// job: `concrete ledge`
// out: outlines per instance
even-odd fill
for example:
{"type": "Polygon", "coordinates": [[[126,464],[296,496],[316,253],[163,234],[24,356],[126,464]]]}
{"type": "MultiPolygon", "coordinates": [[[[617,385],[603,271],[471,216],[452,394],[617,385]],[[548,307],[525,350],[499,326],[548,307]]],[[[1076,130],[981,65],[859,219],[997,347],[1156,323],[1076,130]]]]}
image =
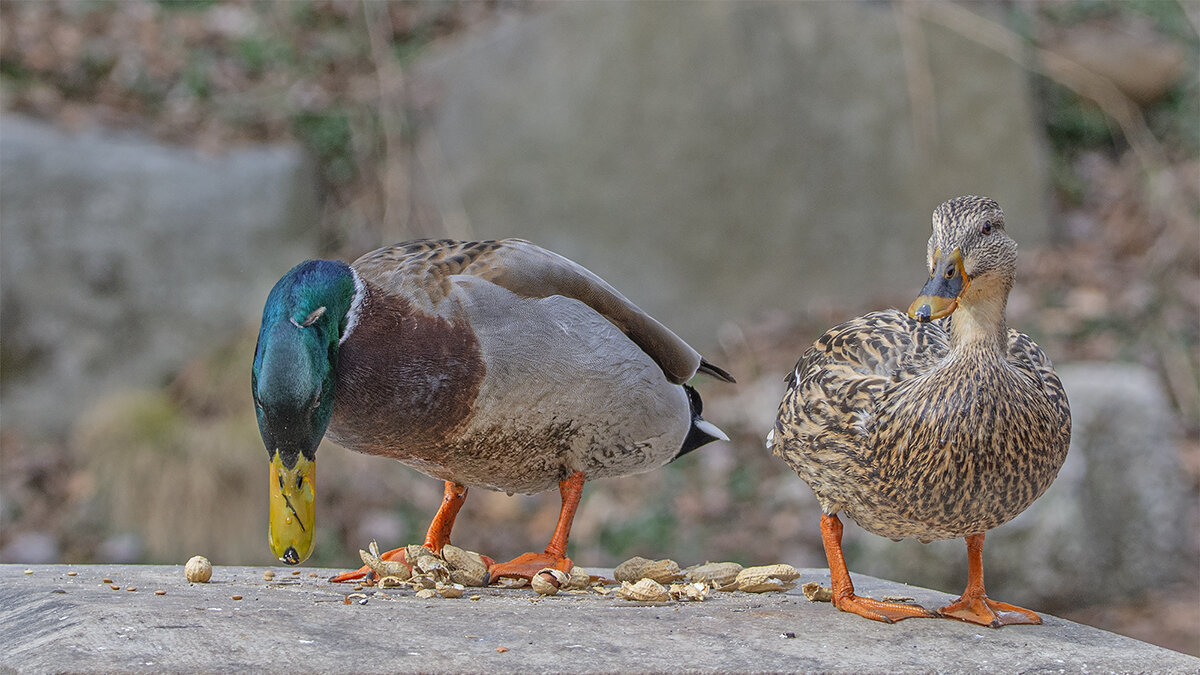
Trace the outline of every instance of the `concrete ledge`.
{"type": "MultiPolygon", "coordinates": [[[[468,589],[482,598],[419,600],[409,590],[390,589],[363,604],[343,602],[352,587],[325,582],[336,570],[301,568],[299,576],[277,567],[275,581],[264,581],[265,568],[217,567],[209,584],[188,584],[181,566],[78,565],[0,565],[0,671],[23,673],[62,672],[243,672],[250,671],[395,673],[408,671],[571,672],[625,671],[1016,672],[1200,672],[1200,659],[1043,614],[1045,625],[985,629],[951,620],[908,620],[889,626],[836,611],[829,603],[811,603],[798,591],[764,594],[714,593],[703,603],[640,604],[600,595],[562,595],[540,598],[527,589],[468,589]]],[[[944,593],[856,575],[857,590],[869,596],[907,595],[932,608],[951,599],[944,593]]],[[[803,569],[801,581],[829,582],[826,569],[803,569]]]]}

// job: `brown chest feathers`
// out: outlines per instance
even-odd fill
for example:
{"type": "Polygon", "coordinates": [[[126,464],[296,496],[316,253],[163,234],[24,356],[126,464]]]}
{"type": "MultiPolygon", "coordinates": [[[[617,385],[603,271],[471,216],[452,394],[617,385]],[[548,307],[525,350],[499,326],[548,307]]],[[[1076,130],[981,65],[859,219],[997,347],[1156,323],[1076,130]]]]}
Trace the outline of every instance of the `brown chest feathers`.
{"type": "Polygon", "coordinates": [[[415,310],[407,299],[369,290],[361,309],[362,319],[340,346],[337,361],[337,394],[328,433],[331,439],[346,447],[361,452],[401,459],[412,456],[439,455],[438,447],[467,422],[486,370],[477,340],[461,314],[452,314],[450,319],[430,316],[415,310]]]}

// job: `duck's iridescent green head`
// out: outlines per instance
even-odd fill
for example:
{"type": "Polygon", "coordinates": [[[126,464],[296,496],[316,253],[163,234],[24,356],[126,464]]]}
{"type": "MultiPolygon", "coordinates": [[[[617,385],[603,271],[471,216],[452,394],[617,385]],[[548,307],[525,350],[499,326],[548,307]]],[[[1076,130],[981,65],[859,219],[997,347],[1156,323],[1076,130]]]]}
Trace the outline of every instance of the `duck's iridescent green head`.
{"type": "Polygon", "coordinates": [[[348,265],[337,261],[314,260],[301,263],[287,273],[270,292],[265,306],[252,369],[252,389],[260,432],[271,464],[269,542],[274,555],[287,564],[300,564],[312,551],[315,514],[315,453],[330,421],[336,386],[335,366],[339,341],[346,329],[356,290],[354,276],[348,265]]]}

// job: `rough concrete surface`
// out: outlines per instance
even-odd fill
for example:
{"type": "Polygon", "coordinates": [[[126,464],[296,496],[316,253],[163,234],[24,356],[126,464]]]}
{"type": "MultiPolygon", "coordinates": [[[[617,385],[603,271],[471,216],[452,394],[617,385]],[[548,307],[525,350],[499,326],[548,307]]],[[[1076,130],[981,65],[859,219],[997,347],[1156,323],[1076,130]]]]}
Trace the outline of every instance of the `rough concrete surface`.
{"type": "MultiPolygon", "coordinates": [[[[637,604],[608,595],[562,595],[540,598],[528,589],[469,589],[464,598],[419,600],[408,590],[387,589],[385,598],[367,588],[366,604],[344,603],[353,586],[325,582],[335,570],[302,568],[298,576],[279,568],[273,581],[264,580],[264,567],[217,567],[209,584],[188,584],[182,566],[0,565],[0,672],[244,672],[268,669],[291,672],[668,672],[695,671],[883,672],[1198,672],[1200,659],[1046,615],[1042,626],[1015,626],[994,630],[945,619],[909,620],[888,626],[836,611],[830,604],[808,602],[798,589],[783,594],[714,593],[703,603],[637,604]]],[[[952,599],[943,593],[863,576],[855,579],[860,595],[907,595],[932,608],[952,599]]],[[[825,569],[803,569],[800,581],[829,582],[825,569]]]]}

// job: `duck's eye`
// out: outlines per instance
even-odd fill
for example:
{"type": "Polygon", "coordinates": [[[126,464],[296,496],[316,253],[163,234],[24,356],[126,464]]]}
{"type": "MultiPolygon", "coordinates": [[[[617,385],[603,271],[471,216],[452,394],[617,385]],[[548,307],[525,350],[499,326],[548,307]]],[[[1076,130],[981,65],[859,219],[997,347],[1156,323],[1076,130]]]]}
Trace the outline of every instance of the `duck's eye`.
{"type": "Polygon", "coordinates": [[[985,221],[982,226],[980,230],[981,234],[986,235],[990,235],[993,229],[993,225],[991,221],[985,221]]]}
{"type": "Polygon", "coordinates": [[[944,278],[948,280],[953,279],[956,273],[956,269],[953,267],[947,267],[944,274],[944,278]]]}

